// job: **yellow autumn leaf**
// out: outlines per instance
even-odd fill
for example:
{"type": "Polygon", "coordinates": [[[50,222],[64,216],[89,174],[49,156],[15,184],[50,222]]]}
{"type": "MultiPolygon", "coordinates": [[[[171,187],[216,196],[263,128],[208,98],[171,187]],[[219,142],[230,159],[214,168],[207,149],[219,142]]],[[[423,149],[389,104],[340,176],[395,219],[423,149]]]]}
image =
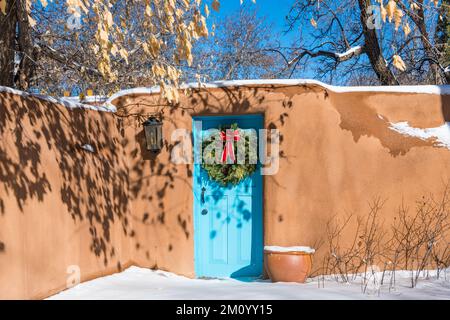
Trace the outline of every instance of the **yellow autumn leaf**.
{"type": "Polygon", "coordinates": [[[393,58],[393,66],[402,71],[404,71],[406,70],[406,66],[404,62],[400,56],[398,55],[394,55],[393,58]]]}
{"type": "Polygon", "coordinates": [[[144,42],[143,44],[142,42],[142,45],[143,49],[146,54],[150,54],[150,52],[148,44],[144,42]]]}
{"type": "Polygon", "coordinates": [[[382,1],[380,4],[380,9],[381,17],[383,22],[386,22],[387,12],[386,8],[384,7],[382,1]]]}
{"type": "Polygon", "coordinates": [[[108,9],[105,13],[105,20],[108,26],[112,26],[113,24],[113,18],[112,14],[108,9]]]}
{"type": "Polygon", "coordinates": [[[47,0],[40,0],[41,5],[45,8],[46,7],[48,3],[47,0]]]}
{"type": "Polygon", "coordinates": [[[387,5],[386,10],[387,10],[387,14],[389,22],[392,22],[392,20],[394,17],[395,12],[397,7],[396,1],[392,0],[390,0],[387,5]]]}
{"type": "Polygon", "coordinates": [[[6,0],[0,0],[0,12],[1,10],[3,14],[6,14],[6,0]]]}
{"type": "Polygon", "coordinates": [[[207,4],[205,4],[204,9],[206,17],[208,17],[210,13],[209,8],[207,4]]]}
{"type": "Polygon", "coordinates": [[[120,20],[120,25],[124,28],[128,27],[127,26],[126,21],[125,19],[121,17],[120,20]]]}
{"type": "Polygon", "coordinates": [[[314,18],[311,18],[310,21],[311,25],[315,28],[317,28],[318,24],[317,26],[317,23],[314,18]]]}
{"type": "Polygon", "coordinates": [[[120,55],[126,62],[128,65],[128,51],[127,53],[126,49],[123,48],[119,50],[119,53],[120,55]]]}
{"type": "Polygon", "coordinates": [[[181,18],[184,14],[184,12],[181,8],[177,8],[175,12],[176,17],[179,19],[181,19],[181,18]]]}
{"type": "Polygon", "coordinates": [[[412,11],[417,10],[419,9],[419,5],[417,3],[413,2],[411,2],[410,7],[412,11]]]}
{"type": "Polygon", "coordinates": [[[34,27],[36,25],[36,21],[30,16],[28,16],[29,20],[29,23],[31,27],[34,27]]]}
{"type": "Polygon", "coordinates": [[[157,64],[156,64],[152,66],[152,70],[153,74],[157,77],[163,77],[165,73],[164,68],[163,68],[157,64]]]}
{"type": "Polygon", "coordinates": [[[395,30],[399,30],[398,29],[401,23],[403,15],[403,11],[401,9],[397,8],[396,9],[394,13],[395,29],[395,30]]]}
{"type": "Polygon", "coordinates": [[[111,54],[115,56],[116,56],[116,55],[118,51],[117,45],[116,44],[112,44],[111,50],[111,54]]]}
{"type": "Polygon", "coordinates": [[[155,57],[159,54],[160,48],[160,41],[152,34],[149,39],[150,48],[149,46],[148,48],[152,56],[155,57]]]}
{"type": "Polygon", "coordinates": [[[179,100],[179,94],[177,88],[176,88],[172,86],[163,86],[164,90],[166,99],[170,102],[175,102],[179,100]]]}
{"type": "Polygon", "coordinates": [[[211,5],[214,11],[215,10],[217,12],[219,12],[220,8],[220,2],[218,0],[214,0],[211,5]]]}
{"type": "Polygon", "coordinates": [[[92,51],[93,49],[94,54],[97,54],[99,51],[99,46],[95,44],[94,43],[91,47],[92,51]]]}
{"type": "Polygon", "coordinates": [[[439,2],[439,0],[432,0],[432,2],[433,2],[435,7],[437,7],[439,2]]]}
{"type": "Polygon", "coordinates": [[[99,29],[99,38],[101,42],[107,42],[108,40],[108,35],[107,31],[106,31],[103,29],[99,29]]]}
{"type": "Polygon", "coordinates": [[[408,22],[405,22],[407,23],[403,26],[403,30],[406,38],[411,32],[411,29],[408,22]]]}
{"type": "Polygon", "coordinates": [[[145,10],[145,14],[149,17],[151,17],[152,13],[152,11],[150,5],[147,4],[145,10]]]}

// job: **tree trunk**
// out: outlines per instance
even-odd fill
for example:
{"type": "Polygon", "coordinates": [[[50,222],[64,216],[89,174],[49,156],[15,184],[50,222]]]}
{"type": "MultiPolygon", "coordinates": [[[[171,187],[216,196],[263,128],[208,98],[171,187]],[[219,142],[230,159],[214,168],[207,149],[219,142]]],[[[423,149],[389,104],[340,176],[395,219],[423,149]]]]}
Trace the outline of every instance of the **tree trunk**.
{"type": "Polygon", "coordinates": [[[25,90],[29,88],[35,68],[35,63],[37,56],[37,51],[34,47],[32,37],[32,30],[29,19],[30,8],[28,6],[28,0],[16,0],[18,31],[17,39],[18,45],[18,50],[21,56],[21,61],[19,67],[19,71],[16,77],[16,87],[25,90]]]}
{"type": "Polygon", "coordinates": [[[15,44],[15,28],[17,19],[16,12],[15,0],[6,0],[6,14],[4,14],[0,11],[0,57],[0,85],[12,87],[14,84],[13,78],[14,68],[15,44]]]}
{"type": "Polygon", "coordinates": [[[399,84],[397,80],[391,70],[387,67],[386,62],[381,50],[376,32],[376,30],[369,28],[368,23],[370,16],[369,7],[372,5],[370,0],[358,0],[360,9],[360,18],[364,36],[365,38],[365,52],[369,58],[372,67],[378,78],[383,85],[397,85],[399,84]]]}
{"type": "MultiPolygon", "coordinates": [[[[438,14],[438,21],[436,25],[435,37],[435,46],[437,47],[439,60],[440,63],[444,68],[450,65],[450,4],[450,0],[443,0],[440,8],[438,14]]],[[[450,72],[444,72],[447,84],[450,84],[450,72]]]]}
{"type": "Polygon", "coordinates": [[[430,73],[433,83],[438,84],[446,84],[447,80],[439,64],[439,58],[437,53],[431,42],[426,26],[423,6],[424,6],[423,0],[416,0],[419,6],[417,13],[409,11],[405,4],[398,2],[404,11],[405,10],[418,28],[419,32],[420,32],[422,45],[424,49],[427,60],[430,66],[430,73]]]}
{"type": "Polygon", "coordinates": [[[435,84],[444,84],[447,82],[441,71],[438,61],[438,57],[432,45],[426,28],[425,21],[423,6],[423,0],[419,1],[420,5],[418,11],[418,18],[414,19],[415,24],[417,25],[419,30],[421,34],[421,38],[426,55],[429,60],[430,66],[431,75],[435,84]]]}

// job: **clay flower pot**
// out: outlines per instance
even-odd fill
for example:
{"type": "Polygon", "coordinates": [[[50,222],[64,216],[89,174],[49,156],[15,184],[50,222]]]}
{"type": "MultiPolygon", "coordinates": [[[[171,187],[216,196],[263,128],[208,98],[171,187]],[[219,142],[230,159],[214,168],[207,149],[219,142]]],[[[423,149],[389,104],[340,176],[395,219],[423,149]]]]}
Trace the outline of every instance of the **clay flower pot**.
{"type": "Polygon", "coordinates": [[[264,249],[265,260],[264,258],[265,268],[268,275],[272,282],[295,282],[304,283],[311,270],[312,264],[312,255],[315,251],[314,249],[307,247],[288,247],[266,246],[264,249]]]}

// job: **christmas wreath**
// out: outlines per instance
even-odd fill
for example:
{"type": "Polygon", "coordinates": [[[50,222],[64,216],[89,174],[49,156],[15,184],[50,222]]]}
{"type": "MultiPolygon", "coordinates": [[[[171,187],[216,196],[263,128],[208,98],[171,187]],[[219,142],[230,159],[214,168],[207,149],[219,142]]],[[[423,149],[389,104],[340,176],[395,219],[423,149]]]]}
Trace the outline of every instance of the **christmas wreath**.
{"type": "Polygon", "coordinates": [[[236,185],[254,173],[257,167],[256,162],[256,137],[248,133],[244,134],[244,130],[240,129],[236,123],[229,126],[220,126],[218,133],[213,134],[203,139],[202,144],[203,156],[202,167],[208,174],[211,179],[223,186],[230,184],[236,185]],[[236,158],[238,145],[245,146],[245,160],[236,161],[236,158]]]}

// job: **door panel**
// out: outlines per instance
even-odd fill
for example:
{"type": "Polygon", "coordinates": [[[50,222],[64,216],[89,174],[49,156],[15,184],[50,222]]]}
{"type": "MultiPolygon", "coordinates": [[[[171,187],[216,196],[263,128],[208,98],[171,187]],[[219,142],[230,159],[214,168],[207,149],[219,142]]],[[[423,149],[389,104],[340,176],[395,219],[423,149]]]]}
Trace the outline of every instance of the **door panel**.
{"type": "Polygon", "coordinates": [[[228,240],[228,225],[226,224],[228,201],[228,197],[225,196],[217,202],[213,200],[211,195],[207,195],[206,200],[207,206],[205,206],[209,212],[207,213],[209,222],[209,239],[210,243],[209,250],[210,264],[228,264],[228,250],[227,246],[228,240]]]}
{"type": "Polygon", "coordinates": [[[234,228],[231,228],[230,233],[230,246],[232,246],[230,261],[237,264],[251,263],[251,247],[252,241],[251,237],[252,229],[252,195],[236,195],[229,208],[229,212],[233,217],[234,228]]]}
{"type": "MultiPolygon", "coordinates": [[[[195,269],[197,277],[259,277],[262,273],[263,255],[262,202],[262,178],[258,167],[254,174],[235,186],[223,187],[210,180],[206,171],[202,169],[200,164],[194,164],[193,186],[194,200],[194,234],[195,256],[195,269]]],[[[194,142],[197,147],[201,136],[206,134],[206,130],[228,124],[237,123],[241,129],[261,129],[263,125],[263,119],[261,115],[242,116],[197,117],[193,120],[202,120],[202,132],[195,132],[199,128],[194,128],[194,142]]]]}

